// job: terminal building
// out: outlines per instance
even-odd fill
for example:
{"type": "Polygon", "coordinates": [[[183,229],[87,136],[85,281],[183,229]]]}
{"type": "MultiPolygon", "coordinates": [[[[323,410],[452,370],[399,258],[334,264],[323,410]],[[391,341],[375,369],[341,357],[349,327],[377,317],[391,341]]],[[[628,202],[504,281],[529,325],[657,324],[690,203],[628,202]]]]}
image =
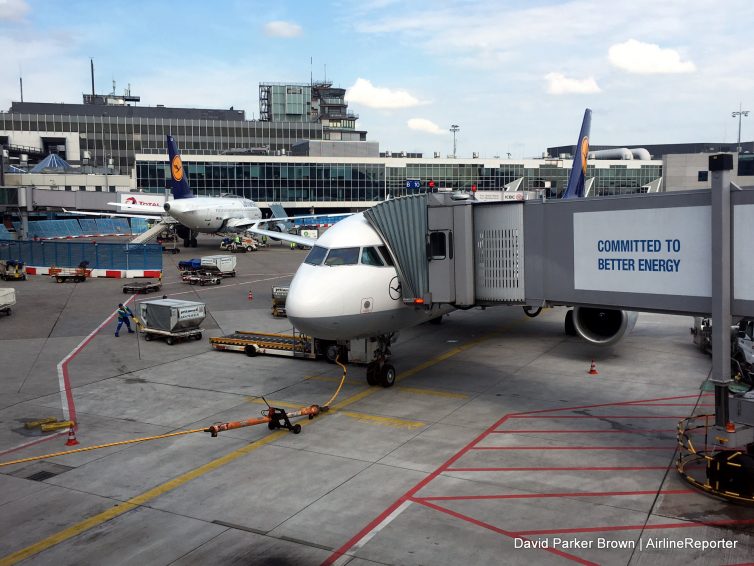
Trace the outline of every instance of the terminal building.
{"type": "MultiPolygon", "coordinates": [[[[480,198],[495,200],[504,192],[524,191],[548,198],[558,198],[566,187],[574,146],[551,147],[544,158],[517,160],[508,159],[424,157],[420,154],[381,152],[377,142],[367,140],[367,132],[357,128],[358,116],[349,111],[344,90],[323,81],[308,83],[264,83],[259,85],[259,119],[248,120],[244,110],[133,106],[139,97],[130,96],[85,94],[82,104],[14,102],[8,112],[0,112],[0,145],[4,147],[0,197],[0,207],[14,208],[15,186],[33,187],[41,196],[33,198],[39,209],[54,211],[58,202],[73,202],[72,198],[43,198],[42,191],[84,192],[74,200],[78,208],[103,209],[112,196],[91,194],[134,192],[164,194],[169,176],[164,138],[169,132],[178,140],[190,185],[197,195],[231,194],[251,198],[262,206],[281,201],[289,209],[350,210],[366,207],[390,197],[445,188],[476,191],[480,198]],[[30,171],[50,153],[59,156],[69,167],[30,171]]],[[[596,159],[588,161],[588,187],[590,196],[652,192],[709,186],[705,156],[698,149],[712,146],[719,152],[721,144],[680,144],[668,146],[641,146],[649,149],[650,159],[596,159]]],[[[754,142],[746,142],[737,162],[734,181],[745,186],[754,184],[754,142]]]]}

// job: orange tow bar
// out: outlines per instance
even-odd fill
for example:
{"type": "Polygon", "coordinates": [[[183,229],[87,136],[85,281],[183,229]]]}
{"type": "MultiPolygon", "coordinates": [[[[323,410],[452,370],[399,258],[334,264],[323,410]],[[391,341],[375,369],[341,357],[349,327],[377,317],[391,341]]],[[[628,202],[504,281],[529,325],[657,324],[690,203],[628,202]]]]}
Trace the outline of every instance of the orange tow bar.
{"type": "Polygon", "coordinates": [[[308,416],[310,420],[328,408],[315,405],[307,406],[295,411],[287,413],[282,409],[269,406],[265,411],[264,416],[240,421],[234,421],[223,423],[217,423],[204,430],[210,433],[212,437],[217,437],[217,433],[241,428],[263,424],[268,424],[268,428],[272,430],[284,428],[297,435],[301,430],[301,424],[291,424],[290,419],[295,417],[308,416]]]}

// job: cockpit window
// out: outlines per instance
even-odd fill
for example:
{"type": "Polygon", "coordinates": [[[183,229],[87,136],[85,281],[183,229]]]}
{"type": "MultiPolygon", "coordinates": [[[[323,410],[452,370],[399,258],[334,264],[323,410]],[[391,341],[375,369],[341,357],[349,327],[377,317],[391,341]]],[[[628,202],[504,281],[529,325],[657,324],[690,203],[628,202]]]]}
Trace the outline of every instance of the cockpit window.
{"type": "Polygon", "coordinates": [[[384,260],[386,265],[390,266],[394,266],[394,263],[386,246],[383,245],[378,248],[381,255],[384,260]]]}
{"type": "Polygon", "coordinates": [[[313,265],[321,265],[326,255],[328,250],[326,248],[319,246],[314,246],[310,252],[305,259],[305,263],[313,265]]]}
{"type": "Polygon", "coordinates": [[[365,265],[378,266],[385,266],[377,251],[375,247],[363,247],[361,254],[361,264],[365,265]]]}
{"type": "Polygon", "coordinates": [[[343,248],[331,249],[324,264],[328,266],[355,265],[358,263],[360,248],[356,247],[352,248],[343,248]]]}

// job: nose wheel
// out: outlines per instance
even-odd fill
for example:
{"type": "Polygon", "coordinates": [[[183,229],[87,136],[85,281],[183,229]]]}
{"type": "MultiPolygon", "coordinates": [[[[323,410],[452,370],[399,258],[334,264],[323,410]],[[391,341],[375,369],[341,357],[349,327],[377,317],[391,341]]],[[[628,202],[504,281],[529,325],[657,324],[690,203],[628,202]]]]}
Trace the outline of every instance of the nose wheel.
{"type": "Polygon", "coordinates": [[[375,355],[375,359],[367,365],[366,373],[367,383],[371,386],[380,385],[385,388],[390,387],[395,384],[397,373],[395,367],[386,362],[390,355],[390,350],[389,346],[391,341],[391,336],[379,337],[379,347],[375,355]]]}

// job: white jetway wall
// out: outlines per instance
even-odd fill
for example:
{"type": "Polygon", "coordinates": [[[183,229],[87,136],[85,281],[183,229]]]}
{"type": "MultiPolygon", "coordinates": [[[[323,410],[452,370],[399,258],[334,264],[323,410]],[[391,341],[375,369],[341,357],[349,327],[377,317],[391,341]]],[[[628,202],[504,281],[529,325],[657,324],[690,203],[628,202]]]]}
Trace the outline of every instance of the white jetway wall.
{"type": "MultiPolygon", "coordinates": [[[[610,307],[621,309],[707,315],[711,313],[712,278],[711,195],[710,191],[690,191],[681,193],[530,202],[524,205],[524,239],[526,243],[526,297],[529,304],[544,303],[610,307]]],[[[733,282],[732,315],[737,316],[754,316],[754,256],[749,249],[754,237],[754,190],[740,190],[731,192],[733,248],[732,272],[733,282]]]]}
{"type": "Polygon", "coordinates": [[[524,206],[522,202],[505,202],[486,205],[480,204],[473,207],[474,235],[474,288],[477,303],[525,303],[524,237],[524,206]]]}

